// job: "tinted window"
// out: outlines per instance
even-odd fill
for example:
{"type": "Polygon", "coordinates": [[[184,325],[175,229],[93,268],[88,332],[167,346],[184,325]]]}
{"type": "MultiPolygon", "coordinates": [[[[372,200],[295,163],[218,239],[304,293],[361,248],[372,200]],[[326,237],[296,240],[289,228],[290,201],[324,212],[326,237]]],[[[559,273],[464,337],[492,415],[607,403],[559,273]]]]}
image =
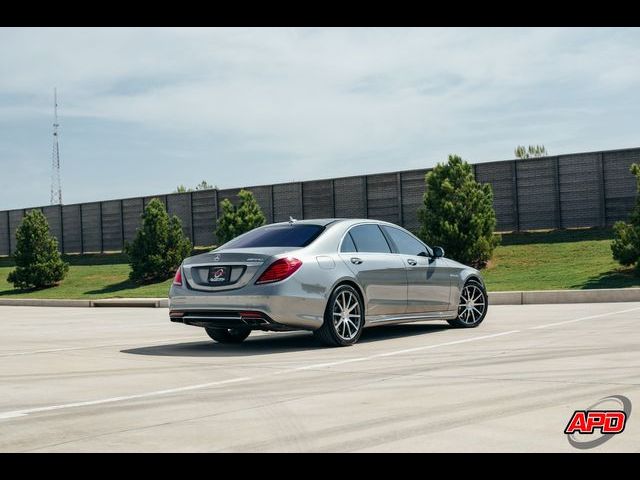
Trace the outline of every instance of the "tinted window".
{"type": "Polygon", "coordinates": [[[357,250],[350,234],[348,232],[342,243],[342,245],[340,251],[343,252],[356,252],[357,250]]]}
{"type": "Polygon", "coordinates": [[[319,236],[324,229],[324,227],[317,225],[304,224],[278,225],[262,227],[254,230],[239,238],[233,240],[226,244],[224,248],[248,248],[271,247],[304,247],[308,245],[319,236]]]}
{"type": "Polygon", "coordinates": [[[387,242],[378,226],[374,224],[367,224],[354,227],[349,231],[358,252],[367,252],[390,253],[390,249],[387,242]]]}
{"type": "Polygon", "coordinates": [[[396,228],[384,226],[382,227],[389,236],[398,248],[399,253],[409,255],[416,255],[427,250],[423,244],[405,232],[396,228]]]}

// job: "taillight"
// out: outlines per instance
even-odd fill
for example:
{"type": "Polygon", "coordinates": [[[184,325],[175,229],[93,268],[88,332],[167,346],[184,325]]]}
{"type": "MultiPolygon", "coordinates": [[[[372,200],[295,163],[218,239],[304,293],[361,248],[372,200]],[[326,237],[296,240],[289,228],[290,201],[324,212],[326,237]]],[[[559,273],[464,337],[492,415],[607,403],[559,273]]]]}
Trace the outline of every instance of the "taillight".
{"type": "Polygon", "coordinates": [[[295,258],[283,258],[275,261],[263,272],[256,282],[256,284],[272,283],[284,280],[290,276],[299,269],[303,262],[295,258]]]}
{"type": "Polygon", "coordinates": [[[180,286],[182,286],[182,270],[180,265],[177,270],[173,281],[173,285],[180,286]]]}

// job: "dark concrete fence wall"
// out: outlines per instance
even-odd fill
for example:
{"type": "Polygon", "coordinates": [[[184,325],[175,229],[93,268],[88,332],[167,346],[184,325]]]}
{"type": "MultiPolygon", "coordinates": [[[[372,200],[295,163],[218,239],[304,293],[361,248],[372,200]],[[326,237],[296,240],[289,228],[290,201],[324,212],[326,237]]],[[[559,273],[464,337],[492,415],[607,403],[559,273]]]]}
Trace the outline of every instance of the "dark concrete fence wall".
{"type": "MultiPolygon", "coordinates": [[[[533,159],[503,161],[475,164],[474,170],[477,181],[492,184],[499,231],[518,231],[538,229],[607,226],[628,217],[636,198],[636,179],[629,171],[630,164],[640,161],[640,148],[571,154],[533,159]]],[[[382,219],[401,225],[414,232],[419,228],[418,213],[425,189],[425,175],[430,169],[421,169],[380,174],[249,187],[262,208],[269,223],[288,220],[290,215],[295,218],[350,217],[382,219]]],[[[125,242],[133,240],[144,206],[153,198],[160,198],[170,214],[179,216],[186,235],[199,247],[216,243],[214,232],[221,210],[221,202],[225,197],[236,203],[240,188],[221,190],[209,190],[70,205],[38,207],[45,215],[62,251],[66,253],[81,253],[121,251],[125,242]]],[[[0,255],[8,255],[15,250],[15,232],[22,218],[30,209],[0,211],[0,255]]]]}

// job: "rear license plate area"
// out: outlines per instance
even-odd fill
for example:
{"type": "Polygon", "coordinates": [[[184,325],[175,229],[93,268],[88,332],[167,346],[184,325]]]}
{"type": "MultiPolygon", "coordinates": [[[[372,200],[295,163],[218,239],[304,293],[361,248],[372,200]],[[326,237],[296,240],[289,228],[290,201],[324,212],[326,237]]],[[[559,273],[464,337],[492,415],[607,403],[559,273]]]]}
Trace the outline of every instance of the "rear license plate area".
{"type": "Polygon", "coordinates": [[[210,267],[208,273],[207,280],[210,285],[221,285],[228,284],[230,279],[231,270],[229,266],[218,266],[214,267],[210,267]]]}

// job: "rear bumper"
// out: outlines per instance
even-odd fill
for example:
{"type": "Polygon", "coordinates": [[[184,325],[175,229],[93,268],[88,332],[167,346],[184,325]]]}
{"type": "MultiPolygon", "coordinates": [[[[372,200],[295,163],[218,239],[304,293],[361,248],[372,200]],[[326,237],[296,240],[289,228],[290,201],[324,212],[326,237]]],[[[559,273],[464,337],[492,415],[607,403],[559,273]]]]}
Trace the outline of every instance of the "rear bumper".
{"type": "Polygon", "coordinates": [[[253,311],[194,310],[175,310],[170,310],[170,320],[173,322],[202,327],[213,328],[237,328],[242,327],[254,330],[277,331],[285,331],[292,330],[292,328],[276,322],[267,315],[261,312],[253,311]]]}
{"type": "Polygon", "coordinates": [[[177,286],[172,286],[169,297],[170,316],[172,321],[201,326],[221,326],[229,324],[248,326],[255,329],[284,330],[298,329],[307,330],[316,330],[322,326],[326,304],[325,289],[310,290],[308,285],[304,288],[292,278],[277,285],[247,286],[237,291],[205,292],[177,286]],[[239,313],[248,311],[259,312],[266,323],[249,324],[239,313]]]}

